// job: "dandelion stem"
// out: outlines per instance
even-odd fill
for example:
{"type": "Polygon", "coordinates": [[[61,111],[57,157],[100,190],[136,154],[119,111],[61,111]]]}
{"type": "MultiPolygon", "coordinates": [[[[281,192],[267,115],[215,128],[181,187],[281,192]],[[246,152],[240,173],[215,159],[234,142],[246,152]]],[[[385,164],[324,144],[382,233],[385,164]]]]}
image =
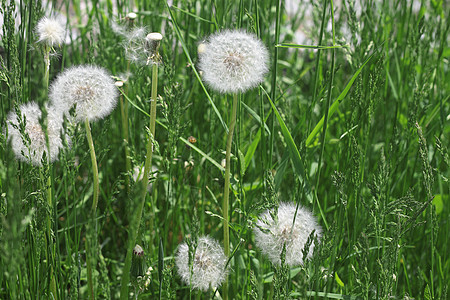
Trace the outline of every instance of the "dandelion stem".
{"type": "Polygon", "coordinates": [[[92,166],[94,184],[93,191],[93,202],[91,210],[91,217],[88,223],[87,233],[88,235],[85,246],[86,248],[86,257],[89,294],[90,299],[94,299],[94,291],[92,273],[92,266],[96,264],[93,261],[94,257],[92,254],[92,245],[95,245],[94,239],[96,239],[95,228],[95,219],[97,206],[98,202],[99,184],[99,180],[97,163],[94,145],[88,118],[86,118],[85,121],[86,136],[89,144],[92,166]]]}
{"type": "Polygon", "coordinates": [[[92,212],[94,218],[96,217],[94,216],[96,212],[98,202],[99,184],[98,168],[97,163],[94,145],[90,127],[89,122],[89,121],[86,117],[85,123],[86,135],[88,142],[89,146],[92,165],[93,176],[94,182],[93,196],[93,200],[91,212],[92,212]]]}
{"type": "MultiPolygon", "coordinates": [[[[153,144],[155,131],[157,92],[157,87],[158,65],[153,63],[152,70],[152,86],[151,97],[150,120],[150,135],[147,144],[147,151],[142,182],[141,200],[134,214],[135,216],[130,227],[130,237],[123,271],[121,287],[121,299],[123,300],[128,299],[128,286],[131,266],[132,250],[136,242],[137,237],[147,193],[148,180],[150,171],[151,170],[153,150],[154,149],[153,144]]],[[[153,217],[150,221],[151,231],[152,229],[153,217]]],[[[149,244],[151,245],[151,237],[152,233],[150,233],[150,240],[149,244]]]]}
{"type": "Polygon", "coordinates": [[[128,195],[130,192],[129,177],[129,173],[131,168],[131,164],[129,150],[129,139],[128,118],[128,101],[123,101],[123,96],[121,93],[120,100],[120,106],[122,121],[122,131],[123,139],[125,147],[125,159],[126,173],[125,182],[128,195]]]}
{"type": "MultiPolygon", "coordinates": [[[[224,252],[227,259],[230,255],[229,234],[229,201],[230,179],[230,164],[231,148],[234,129],[236,122],[236,116],[238,100],[238,93],[233,93],[233,99],[232,114],[227,137],[226,144],[226,157],[225,180],[224,190],[223,213],[223,220],[224,242],[224,252]]],[[[223,286],[223,298],[224,300],[228,299],[228,278],[223,286]]]]}
{"type": "Polygon", "coordinates": [[[51,51],[50,47],[46,45],[44,48],[44,60],[45,66],[44,81],[46,90],[48,90],[49,82],[49,77],[50,59],[50,51],[51,51]]]}

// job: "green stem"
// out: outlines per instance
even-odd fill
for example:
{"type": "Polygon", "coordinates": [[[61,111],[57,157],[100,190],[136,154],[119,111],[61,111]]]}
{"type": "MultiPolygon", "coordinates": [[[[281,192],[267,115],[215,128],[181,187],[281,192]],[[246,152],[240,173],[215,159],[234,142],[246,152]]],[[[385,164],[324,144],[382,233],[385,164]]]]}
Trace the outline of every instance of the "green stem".
{"type": "Polygon", "coordinates": [[[93,177],[94,182],[93,195],[93,201],[91,211],[94,218],[96,211],[98,202],[99,186],[99,180],[98,169],[95,151],[93,140],[90,127],[89,121],[87,118],[85,121],[86,136],[88,141],[89,146],[92,165],[93,177]]]}
{"type": "Polygon", "coordinates": [[[96,239],[95,224],[96,211],[98,202],[99,186],[99,180],[97,163],[94,145],[90,127],[88,119],[86,117],[85,123],[86,135],[89,146],[91,158],[94,184],[93,189],[93,201],[91,209],[91,216],[88,222],[87,233],[88,234],[85,245],[86,249],[86,253],[87,273],[88,279],[89,295],[90,299],[94,299],[94,290],[92,273],[92,266],[96,264],[93,262],[95,258],[92,254],[92,245],[95,245],[94,239],[96,239]]]}
{"type": "MultiPolygon", "coordinates": [[[[226,157],[225,180],[224,190],[223,213],[223,221],[224,243],[224,250],[226,257],[230,256],[229,228],[229,202],[230,180],[230,161],[232,141],[234,129],[236,121],[236,116],[238,100],[238,95],[233,93],[233,99],[232,114],[227,137],[226,144],[226,157]]],[[[228,278],[223,286],[223,299],[226,300],[228,299],[228,278]]]]}
{"type": "Polygon", "coordinates": [[[45,46],[44,49],[44,57],[45,69],[44,78],[44,82],[46,85],[46,90],[48,90],[49,82],[49,77],[50,59],[50,50],[51,50],[49,46],[45,46]]]}
{"type": "MultiPolygon", "coordinates": [[[[150,171],[151,170],[153,150],[153,143],[155,132],[156,111],[157,93],[157,82],[158,66],[153,63],[152,70],[152,85],[151,98],[150,121],[150,135],[147,144],[147,151],[142,182],[141,201],[135,212],[135,216],[130,227],[130,235],[125,264],[123,271],[121,287],[121,299],[123,300],[128,299],[128,286],[130,273],[132,254],[132,250],[135,245],[144,206],[147,193],[148,180],[150,171]]],[[[153,223],[153,219],[150,222],[151,225],[153,223]]]]}
{"type": "Polygon", "coordinates": [[[131,164],[129,150],[129,139],[128,118],[128,101],[124,102],[123,97],[121,94],[120,99],[120,106],[122,121],[122,131],[123,139],[125,147],[125,159],[126,173],[125,182],[128,195],[129,193],[130,195],[130,190],[129,173],[131,168],[131,164]]]}

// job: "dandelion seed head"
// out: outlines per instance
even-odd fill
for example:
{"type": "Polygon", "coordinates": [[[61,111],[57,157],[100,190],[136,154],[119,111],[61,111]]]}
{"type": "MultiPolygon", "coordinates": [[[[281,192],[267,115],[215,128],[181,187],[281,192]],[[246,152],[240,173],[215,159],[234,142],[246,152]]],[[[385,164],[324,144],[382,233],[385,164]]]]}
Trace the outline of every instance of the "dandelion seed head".
{"type": "Polygon", "coordinates": [[[50,18],[44,17],[38,21],[36,28],[36,31],[39,37],[39,42],[42,42],[51,47],[55,46],[60,45],[64,42],[66,36],[66,32],[65,27],[60,19],[56,18],[50,18]]]}
{"type": "Polygon", "coordinates": [[[222,93],[230,93],[243,92],[256,86],[263,81],[264,77],[268,70],[268,52],[262,41],[252,34],[243,31],[233,30],[227,30],[211,36],[207,41],[200,44],[198,48],[199,56],[199,67],[203,74],[203,80],[212,88],[222,93]]]}
{"type": "MultiPolygon", "coordinates": [[[[292,266],[303,264],[302,258],[303,256],[302,251],[312,231],[320,239],[322,231],[320,226],[317,222],[313,214],[307,209],[299,206],[294,226],[293,222],[296,209],[296,204],[293,203],[281,202],[276,213],[276,219],[272,218],[273,213],[268,210],[260,215],[254,230],[256,244],[261,251],[268,257],[271,262],[277,265],[281,264],[280,258],[284,245],[286,245],[286,264],[292,266]]],[[[311,257],[313,252],[314,244],[313,242],[308,251],[307,259],[311,257]]]]}
{"type": "MultiPolygon", "coordinates": [[[[38,120],[43,116],[41,110],[36,102],[30,102],[19,106],[20,114],[20,119],[16,112],[10,112],[7,117],[8,139],[11,143],[13,151],[18,159],[22,161],[29,162],[36,166],[42,166],[41,162],[44,152],[48,153],[45,134],[38,120]],[[20,129],[24,124],[24,134],[22,134],[20,129]]],[[[47,130],[49,142],[50,152],[48,156],[50,162],[57,160],[60,149],[64,146],[60,135],[63,128],[63,115],[59,112],[51,107],[47,107],[47,130]]]]}
{"type": "Polygon", "coordinates": [[[146,34],[146,27],[135,27],[126,34],[123,44],[126,59],[132,63],[140,65],[160,64],[160,58],[157,52],[159,43],[163,37],[160,33],[155,33],[157,32],[146,34]]]}
{"type": "Polygon", "coordinates": [[[110,114],[115,107],[117,102],[118,92],[114,81],[105,69],[94,66],[76,66],[66,70],[58,76],[51,86],[49,95],[51,104],[67,114],[72,107],[75,106],[76,118],[79,121],[83,121],[86,119],[93,121],[100,119],[110,114]]]}
{"type": "Polygon", "coordinates": [[[189,264],[189,247],[187,243],[184,243],[179,246],[175,261],[178,269],[178,273],[182,279],[182,281],[196,289],[207,291],[211,286],[213,289],[219,286],[225,280],[227,272],[225,268],[227,259],[224,253],[223,249],[217,241],[208,236],[198,237],[197,245],[195,253],[191,254],[192,260],[192,270],[189,264]]]}

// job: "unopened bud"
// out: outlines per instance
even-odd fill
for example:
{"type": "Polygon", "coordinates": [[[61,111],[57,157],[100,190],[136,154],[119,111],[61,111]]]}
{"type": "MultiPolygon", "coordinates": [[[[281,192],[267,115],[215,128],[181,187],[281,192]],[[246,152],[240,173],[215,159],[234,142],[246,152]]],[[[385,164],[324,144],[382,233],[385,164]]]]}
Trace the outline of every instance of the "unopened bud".
{"type": "Polygon", "coordinates": [[[139,245],[137,243],[133,250],[132,263],[130,273],[132,278],[136,279],[140,276],[144,276],[146,271],[145,265],[144,252],[143,248],[139,245]]]}

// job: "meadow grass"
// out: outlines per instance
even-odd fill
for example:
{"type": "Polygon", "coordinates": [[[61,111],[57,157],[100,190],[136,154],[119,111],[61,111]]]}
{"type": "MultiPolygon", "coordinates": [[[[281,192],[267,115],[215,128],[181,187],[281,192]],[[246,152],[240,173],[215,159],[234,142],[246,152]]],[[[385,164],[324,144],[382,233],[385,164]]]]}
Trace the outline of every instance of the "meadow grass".
{"type": "MultiPolygon", "coordinates": [[[[449,5],[444,1],[329,1],[290,1],[273,0],[235,1],[149,1],[140,0],[2,1],[0,12],[3,20],[0,48],[0,299],[129,299],[218,299],[226,293],[229,299],[448,299],[450,278],[449,167],[448,147],[450,134],[449,5]],[[5,127],[9,112],[19,112],[20,104],[36,101],[42,108],[48,100],[48,87],[65,68],[84,64],[100,65],[125,84],[119,90],[122,103],[106,118],[90,123],[92,138],[87,141],[83,124],[75,124],[67,117],[63,126],[71,141],[60,153],[58,161],[37,166],[16,159],[5,127]],[[261,85],[245,93],[222,95],[204,85],[198,65],[197,47],[206,37],[223,29],[243,29],[258,36],[270,52],[269,72],[261,85]],[[273,264],[257,249],[253,232],[258,215],[282,202],[294,202],[312,211],[322,228],[321,240],[315,240],[314,254],[300,266],[285,265],[286,248],[280,253],[281,265],[273,264]],[[193,289],[180,280],[174,258],[182,241],[194,246],[200,236],[208,235],[223,244],[223,224],[230,224],[227,294],[220,285],[206,292],[193,289]],[[126,35],[117,33],[117,26],[145,26],[146,33],[159,32],[163,34],[159,50],[162,63],[156,66],[131,63],[125,56],[126,35]],[[54,11],[67,17],[68,40],[51,51],[49,74],[46,70],[48,49],[40,46],[34,29],[39,20],[54,11]],[[231,147],[231,177],[224,177],[227,135],[235,100],[237,116],[231,147]],[[89,147],[95,147],[99,179],[98,206],[91,208],[96,193],[89,147]],[[229,223],[223,221],[224,182],[229,183],[229,223]],[[133,167],[144,168],[151,184],[133,179],[133,167]],[[144,250],[144,259],[129,259],[136,242],[144,250]],[[138,14],[132,23],[126,18],[129,11],[138,14]],[[153,154],[148,165],[148,146],[153,154]]],[[[298,255],[306,258],[309,249],[298,249],[298,255]]]]}

